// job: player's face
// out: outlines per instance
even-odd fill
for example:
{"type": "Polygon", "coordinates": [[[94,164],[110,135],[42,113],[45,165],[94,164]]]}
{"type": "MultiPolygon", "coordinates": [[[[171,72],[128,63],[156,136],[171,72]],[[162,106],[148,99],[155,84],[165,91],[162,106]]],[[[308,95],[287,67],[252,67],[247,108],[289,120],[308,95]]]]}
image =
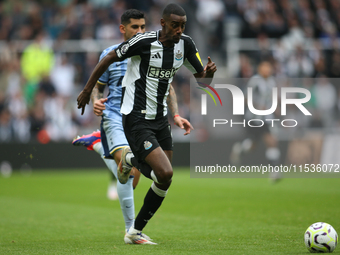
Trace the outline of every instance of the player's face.
{"type": "Polygon", "coordinates": [[[259,73],[262,77],[267,78],[272,75],[272,68],[270,63],[265,62],[263,63],[259,66],[259,73]]]}
{"type": "Polygon", "coordinates": [[[166,37],[171,41],[174,43],[178,43],[183,32],[184,32],[187,19],[186,16],[180,16],[173,14],[172,13],[168,19],[164,22],[166,37]]]}
{"type": "Polygon", "coordinates": [[[145,31],[145,19],[135,19],[131,18],[130,21],[130,23],[124,26],[125,25],[120,25],[123,26],[123,31],[125,32],[121,32],[124,34],[124,40],[127,40],[134,36],[135,34],[140,33],[144,33],[145,31]]]}

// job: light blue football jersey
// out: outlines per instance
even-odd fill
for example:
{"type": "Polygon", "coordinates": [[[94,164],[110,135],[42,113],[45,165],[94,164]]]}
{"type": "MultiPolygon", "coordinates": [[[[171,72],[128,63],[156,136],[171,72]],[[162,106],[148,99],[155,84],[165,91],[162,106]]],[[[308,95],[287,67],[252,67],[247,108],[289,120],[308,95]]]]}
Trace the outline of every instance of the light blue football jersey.
{"type": "MultiPolygon", "coordinates": [[[[103,112],[103,116],[114,119],[120,119],[121,121],[122,116],[120,112],[122,92],[122,81],[127,69],[128,58],[125,60],[120,62],[116,62],[112,63],[99,79],[98,82],[103,85],[108,85],[109,90],[108,99],[105,103],[106,108],[103,112]]],[[[120,45],[118,44],[111,46],[104,50],[101,55],[99,61],[104,57],[111,51],[117,48],[120,45]]]]}

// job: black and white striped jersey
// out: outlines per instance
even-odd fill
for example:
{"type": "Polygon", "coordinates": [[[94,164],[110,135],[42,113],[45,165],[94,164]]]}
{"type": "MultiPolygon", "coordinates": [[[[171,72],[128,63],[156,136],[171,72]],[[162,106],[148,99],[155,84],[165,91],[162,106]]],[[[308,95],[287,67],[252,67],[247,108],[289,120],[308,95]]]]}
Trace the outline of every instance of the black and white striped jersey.
{"type": "Polygon", "coordinates": [[[177,70],[184,64],[193,74],[203,72],[203,66],[199,54],[193,41],[189,36],[182,34],[180,41],[172,47],[166,47],[158,40],[160,31],[154,31],[136,35],[127,41],[122,43],[116,50],[116,54],[120,60],[130,58],[127,68],[127,71],[122,82],[123,90],[121,113],[126,115],[132,112],[140,114],[146,119],[157,119],[167,115],[167,106],[166,101],[169,91],[170,85],[177,70]]]}
{"type": "MultiPolygon", "coordinates": [[[[263,78],[261,75],[257,74],[253,76],[252,76],[248,82],[247,87],[253,88],[252,89],[252,102],[255,109],[262,110],[266,110],[271,108],[272,104],[272,91],[276,86],[276,82],[273,76],[267,77],[269,78],[263,78]]],[[[271,118],[274,116],[272,115],[260,116],[253,114],[248,108],[245,115],[246,119],[266,119],[271,118]]]]}

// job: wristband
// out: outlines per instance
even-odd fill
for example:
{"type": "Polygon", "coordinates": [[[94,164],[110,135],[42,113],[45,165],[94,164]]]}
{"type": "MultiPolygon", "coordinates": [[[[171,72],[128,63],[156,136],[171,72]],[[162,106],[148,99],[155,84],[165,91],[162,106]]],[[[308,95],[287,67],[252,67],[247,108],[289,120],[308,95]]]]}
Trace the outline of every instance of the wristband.
{"type": "Polygon", "coordinates": [[[173,118],[180,117],[180,115],[177,114],[176,116],[175,114],[173,118]]]}

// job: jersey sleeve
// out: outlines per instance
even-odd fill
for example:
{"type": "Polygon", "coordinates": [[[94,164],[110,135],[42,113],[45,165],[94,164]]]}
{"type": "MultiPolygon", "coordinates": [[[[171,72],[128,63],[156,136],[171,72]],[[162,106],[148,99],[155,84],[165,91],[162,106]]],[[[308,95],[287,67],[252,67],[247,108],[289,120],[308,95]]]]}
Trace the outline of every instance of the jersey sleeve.
{"type": "Polygon", "coordinates": [[[143,45],[145,45],[144,41],[145,37],[145,34],[140,34],[140,33],[133,36],[133,37],[126,41],[120,44],[115,50],[117,55],[121,62],[127,58],[129,58],[136,55],[140,55],[141,54],[143,45]]]}
{"type": "Polygon", "coordinates": [[[186,36],[184,41],[185,53],[185,59],[183,64],[190,70],[193,74],[202,72],[204,68],[198,51],[193,40],[188,36],[186,36]]]}

